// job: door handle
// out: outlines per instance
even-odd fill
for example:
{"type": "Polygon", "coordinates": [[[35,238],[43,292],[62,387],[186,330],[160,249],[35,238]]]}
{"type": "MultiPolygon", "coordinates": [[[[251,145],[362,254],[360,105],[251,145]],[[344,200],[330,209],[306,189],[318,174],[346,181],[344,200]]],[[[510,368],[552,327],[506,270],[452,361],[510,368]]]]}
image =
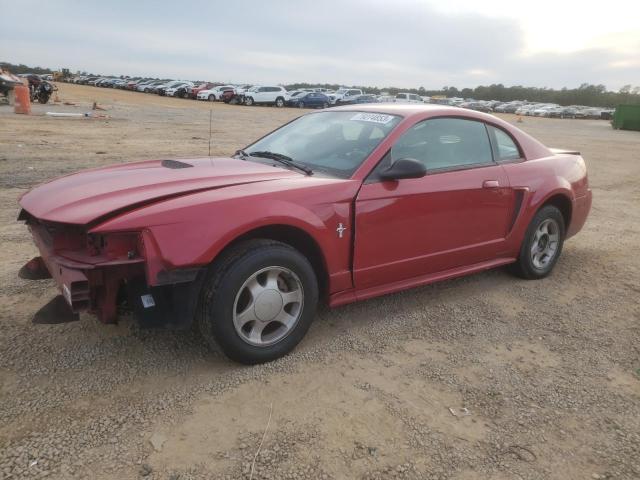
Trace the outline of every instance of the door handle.
{"type": "Polygon", "coordinates": [[[500,185],[498,180],[485,180],[483,183],[483,188],[499,188],[500,185]]]}

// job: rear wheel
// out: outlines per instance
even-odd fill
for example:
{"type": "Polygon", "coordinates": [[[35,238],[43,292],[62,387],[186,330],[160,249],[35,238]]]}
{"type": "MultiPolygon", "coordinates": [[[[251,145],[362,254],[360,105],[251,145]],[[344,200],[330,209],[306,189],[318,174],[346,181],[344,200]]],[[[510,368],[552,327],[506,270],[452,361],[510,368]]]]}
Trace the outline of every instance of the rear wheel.
{"type": "Polygon", "coordinates": [[[300,108],[304,108],[305,106],[303,102],[298,102],[298,107],[300,108]]]}
{"type": "Polygon", "coordinates": [[[270,240],[251,240],[233,247],[215,262],[203,287],[199,308],[199,328],[204,338],[212,346],[217,343],[229,358],[247,365],[270,361],[289,353],[304,336],[314,318],[318,299],[318,286],[314,271],[309,262],[301,253],[286,244],[270,240]]]}
{"type": "Polygon", "coordinates": [[[211,94],[208,96],[208,100],[213,102],[214,100],[215,102],[216,98],[214,94],[211,94]]]}
{"type": "Polygon", "coordinates": [[[540,209],[532,220],[525,235],[517,262],[513,267],[514,273],[526,279],[540,279],[549,275],[557,262],[562,250],[565,233],[565,227],[563,215],[557,208],[551,205],[547,205],[540,209]]]}
{"type": "Polygon", "coordinates": [[[282,97],[278,97],[275,101],[275,103],[276,107],[280,108],[284,106],[284,99],[282,97]]]}
{"type": "Polygon", "coordinates": [[[322,108],[325,109],[329,107],[329,104],[326,102],[325,101],[322,105],[322,108]]]}

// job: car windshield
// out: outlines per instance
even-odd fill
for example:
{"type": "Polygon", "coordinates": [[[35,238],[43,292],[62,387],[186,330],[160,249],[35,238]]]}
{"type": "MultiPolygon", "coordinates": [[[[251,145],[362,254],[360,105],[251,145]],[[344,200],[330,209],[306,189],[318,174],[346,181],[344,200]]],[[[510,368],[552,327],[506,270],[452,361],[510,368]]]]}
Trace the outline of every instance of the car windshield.
{"type": "MultiPolygon", "coordinates": [[[[377,113],[350,111],[341,112],[324,112],[305,115],[291,122],[246,148],[245,152],[250,155],[254,152],[270,152],[287,156],[297,163],[317,171],[341,178],[348,178],[401,120],[400,116],[377,113]]],[[[252,160],[261,161],[258,154],[252,160]]]]}

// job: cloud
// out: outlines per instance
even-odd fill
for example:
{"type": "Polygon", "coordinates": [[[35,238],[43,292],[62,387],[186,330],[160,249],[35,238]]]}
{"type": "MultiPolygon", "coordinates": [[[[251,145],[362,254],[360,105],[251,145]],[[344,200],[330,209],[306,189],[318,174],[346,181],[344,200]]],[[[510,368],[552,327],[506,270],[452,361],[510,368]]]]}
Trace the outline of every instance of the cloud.
{"type": "Polygon", "coordinates": [[[516,84],[553,87],[576,86],[583,82],[603,83],[612,88],[638,81],[640,70],[636,57],[638,36],[628,32],[601,39],[600,45],[569,52],[562,51],[532,52],[526,46],[526,34],[523,23],[511,17],[492,16],[470,9],[446,12],[424,2],[406,1],[386,2],[378,0],[344,2],[332,0],[324,2],[301,0],[295,3],[278,0],[268,2],[243,0],[223,4],[196,0],[184,2],[114,0],[100,4],[77,0],[59,0],[55,2],[8,2],[0,19],[0,60],[108,74],[144,75],[185,79],[204,79],[224,81],[286,83],[300,81],[367,85],[438,88],[444,85],[469,86],[491,83],[516,84]],[[27,23],[23,22],[25,10],[39,12],[27,23]],[[620,49],[620,41],[629,47],[620,49]]]}

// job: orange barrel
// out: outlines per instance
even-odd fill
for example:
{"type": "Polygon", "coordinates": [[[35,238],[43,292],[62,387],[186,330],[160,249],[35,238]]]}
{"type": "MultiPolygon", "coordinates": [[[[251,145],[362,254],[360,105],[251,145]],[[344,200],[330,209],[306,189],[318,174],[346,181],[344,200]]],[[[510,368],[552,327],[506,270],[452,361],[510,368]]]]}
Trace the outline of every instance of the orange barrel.
{"type": "Polygon", "coordinates": [[[30,114],[31,112],[30,96],[28,87],[23,85],[18,85],[14,87],[15,95],[15,101],[14,112],[17,114],[30,114]]]}

